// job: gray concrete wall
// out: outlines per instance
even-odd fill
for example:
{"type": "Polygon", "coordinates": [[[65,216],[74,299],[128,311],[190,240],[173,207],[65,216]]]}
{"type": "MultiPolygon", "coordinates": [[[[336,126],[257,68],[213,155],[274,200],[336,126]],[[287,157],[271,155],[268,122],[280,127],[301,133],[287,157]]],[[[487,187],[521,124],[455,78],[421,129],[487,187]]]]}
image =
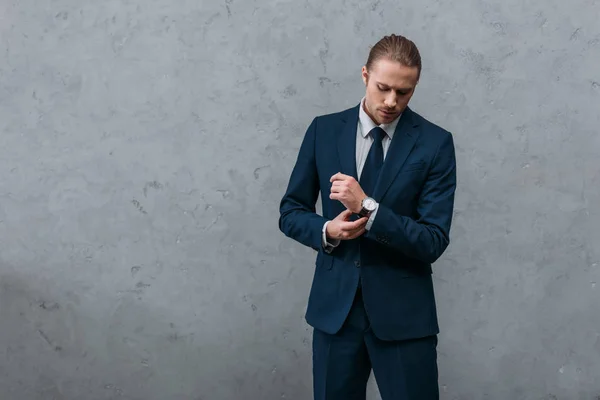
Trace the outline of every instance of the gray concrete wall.
{"type": "MultiPolygon", "coordinates": [[[[304,131],[313,116],[355,105],[363,94],[359,71],[373,42],[388,32],[404,33],[419,44],[424,62],[423,79],[411,104],[414,109],[455,133],[459,184],[451,247],[434,268],[440,318],[440,386],[443,399],[596,399],[600,394],[600,160],[600,2],[593,0],[408,2],[340,0],[275,1],[55,0],[0,1],[0,396],[1,400],[96,399],[206,400],[311,398],[311,331],[303,319],[315,254],[283,237],[277,229],[278,207],[304,131]]],[[[379,398],[371,379],[370,400],[379,398]]]]}

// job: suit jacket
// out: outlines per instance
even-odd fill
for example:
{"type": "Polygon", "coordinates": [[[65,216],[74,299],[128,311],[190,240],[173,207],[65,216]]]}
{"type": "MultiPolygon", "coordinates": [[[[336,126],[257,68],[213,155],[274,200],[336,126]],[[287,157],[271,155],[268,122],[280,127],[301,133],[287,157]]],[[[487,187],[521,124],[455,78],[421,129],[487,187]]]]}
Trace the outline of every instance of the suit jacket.
{"type": "Polygon", "coordinates": [[[329,199],[331,184],[330,177],[338,172],[357,177],[355,152],[359,105],[347,110],[314,118],[304,137],[285,193],[280,203],[279,229],[287,236],[317,251],[314,276],[307,305],[306,320],[312,327],[334,335],[341,327],[351,308],[360,277],[365,307],[374,335],[383,340],[398,340],[422,337],[439,333],[431,266],[443,253],[449,244],[449,234],[453,211],[456,181],[455,149],[451,133],[432,123],[407,107],[400,118],[373,193],[366,193],[379,202],[379,208],[370,230],[358,238],[341,242],[331,253],[325,252],[322,245],[322,229],[325,222],[334,218],[345,209],[341,202],[329,199]],[[316,213],[316,203],[320,193],[322,202],[322,216],[316,213]]]}

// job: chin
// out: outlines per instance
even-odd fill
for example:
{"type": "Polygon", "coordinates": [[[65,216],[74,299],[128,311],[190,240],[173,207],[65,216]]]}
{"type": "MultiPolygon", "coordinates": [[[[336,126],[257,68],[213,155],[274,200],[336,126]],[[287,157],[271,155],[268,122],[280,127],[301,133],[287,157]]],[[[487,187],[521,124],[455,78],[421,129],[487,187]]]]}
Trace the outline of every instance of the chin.
{"type": "Polygon", "coordinates": [[[399,114],[386,114],[380,113],[382,121],[390,122],[394,120],[398,115],[399,114]]]}

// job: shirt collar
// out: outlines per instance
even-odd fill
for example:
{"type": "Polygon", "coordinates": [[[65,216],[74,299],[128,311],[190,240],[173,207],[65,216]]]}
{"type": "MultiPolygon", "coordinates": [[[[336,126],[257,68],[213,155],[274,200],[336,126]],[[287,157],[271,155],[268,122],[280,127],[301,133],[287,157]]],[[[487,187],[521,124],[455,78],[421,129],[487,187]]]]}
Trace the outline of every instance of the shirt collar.
{"type": "MultiPolygon", "coordinates": [[[[365,97],[363,97],[360,104],[359,111],[359,120],[362,128],[361,133],[363,137],[366,137],[371,130],[377,126],[374,121],[370,118],[364,110],[364,105],[365,97]]],[[[391,140],[392,139],[397,125],[402,114],[401,113],[398,117],[388,124],[380,124],[379,126],[384,130],[391,140]]]]}

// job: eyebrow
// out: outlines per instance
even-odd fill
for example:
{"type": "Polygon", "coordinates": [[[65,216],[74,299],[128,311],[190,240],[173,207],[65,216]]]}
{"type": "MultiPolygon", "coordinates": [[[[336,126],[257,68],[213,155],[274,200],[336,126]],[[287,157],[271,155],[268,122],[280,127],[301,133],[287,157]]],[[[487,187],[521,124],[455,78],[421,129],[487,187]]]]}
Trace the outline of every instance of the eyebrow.
{"type": "Polygon", "coordinates": [[[381,82],[377,82],[378,85],[383,87],[386,88],[391,88],[397,91],[409,91],[413,89],[411,87],[405,88],[393,88],[390,86],[386,84],[381,82]]]}

